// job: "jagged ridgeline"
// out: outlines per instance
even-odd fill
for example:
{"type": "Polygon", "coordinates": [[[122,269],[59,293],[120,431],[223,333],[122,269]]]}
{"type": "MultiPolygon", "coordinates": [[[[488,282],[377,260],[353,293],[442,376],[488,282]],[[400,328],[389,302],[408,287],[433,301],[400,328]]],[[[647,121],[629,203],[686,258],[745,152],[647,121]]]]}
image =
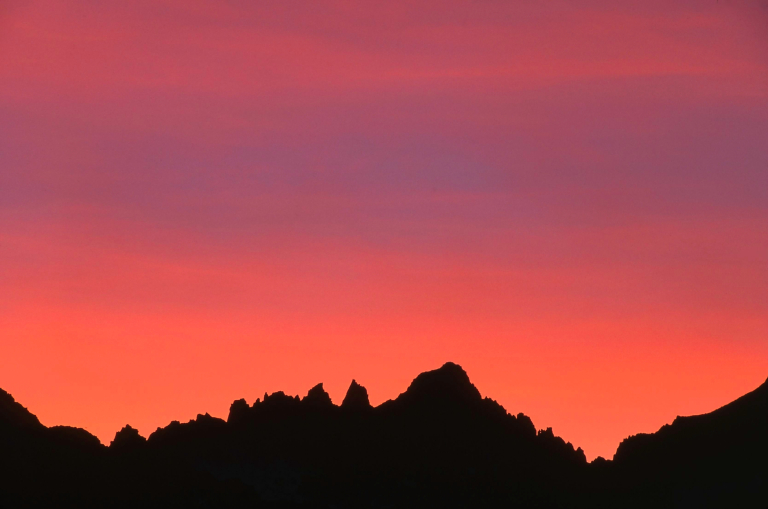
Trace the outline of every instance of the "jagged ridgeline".
{"type": "Polygon", "coordinates": [[[204,414],[187,423],[174,422],[145,438],[129,425],[118,432],[108,448],[82,429],[64,427],[48,428],[4,391],[0,394],[0,507],[330,507],[347,508],[458,507],[768,507],[768,384],[711,414],[678,419],[655,434],[632,437],[621,444],[614,461],[587,462],[582,451],[554,435],[551,429],[539,432],[525,414],[512,415],[492,399],[483,398],[461,367],[448,362],[442,368],[419,375],[401,396],[372,408],[366,389],[353,380],[341,405],[335,405],[319,383],[302,398],[278,392],[258,399],[251,405],[244,399],[232,403],[227,421],[204,414]]]}

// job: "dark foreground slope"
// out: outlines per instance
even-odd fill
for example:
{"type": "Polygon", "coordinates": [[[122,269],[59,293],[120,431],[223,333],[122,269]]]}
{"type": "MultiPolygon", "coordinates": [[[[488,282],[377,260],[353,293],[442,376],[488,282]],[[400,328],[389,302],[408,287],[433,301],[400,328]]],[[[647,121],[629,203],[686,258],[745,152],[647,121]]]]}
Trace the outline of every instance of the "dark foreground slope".
{"type": "Polygon", "coordinates": [[[614,462],[587,463],[582,452],[554,436],[551,430],[537,432],[528,416],[510,415],[493,400],[483,398],[459,366],[449,363],[439,369],[419,375],[404,394],[375,408],[370,405],[366,390],[353,381],[341,406],[335,406],[320,383],[302,399],[277,392],[250,405],[244,400],[234,401],[226,421],[203,414],[185,424],[174,422],[145,439],[128,426],[119,432],[108,449],[82,429],[46,427],[4,392],[0,395],[0,507],[337,507],[341,508],[462,507],[745,507],[766,508],[765,490],[766,386],[710,415],[682,419],[652,435],[633,436],[622,444],[614,462]],[[728,497],[737,503],[721,504],[728,497]]]}
{"type": "Polygon", "coordinates": [[[671,425],[665,425],[657,433],[635,435],[623,441],[618,448],[610,473],[614,486],[618,486],[621,498],[630,501],[637,507],[757,507],[768,508],[768,380],[756,390],[709,414],[676,418],[671,425]]]}

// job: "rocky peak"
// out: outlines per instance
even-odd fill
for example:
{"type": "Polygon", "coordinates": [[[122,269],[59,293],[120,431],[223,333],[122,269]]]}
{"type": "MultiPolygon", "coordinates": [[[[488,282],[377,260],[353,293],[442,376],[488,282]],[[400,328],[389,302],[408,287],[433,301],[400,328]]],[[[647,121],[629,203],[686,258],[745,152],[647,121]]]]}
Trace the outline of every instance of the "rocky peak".
{"type": "Polygon", "coordinates": [[[366,389],[353,380],[340,407],[342,408],[352,410],[363,410],[372,408],[370,404],[368,394],[366,389]]]}
{"type": "Polygon", "coordinates": [[[110,449],[120,451],[132,450],[141,447],[146,443],[147,439],[139,434],[138,430],[135,429],[129,425],[127,425],[116,433],[115,437],[110,444],[110,449]]]}
{"type": "Polygon", "coordinates": [[[314,407],[328,407],[333,406],[331,399],[327,392],[323,389],[323,384],[320,383],[310,389],[307,395],[301,400],[302,404],[314,407]]]}
{"type": "Polygon", "coordinates": [[[473,403],[482,401],[482,397],[476,387],[471,383],[467,374],[461,366],[448,362],[438,369],[420,374],[413,381],[405,393],[400,396],[398,400],[413,402],[432,402],[473,403]]]}

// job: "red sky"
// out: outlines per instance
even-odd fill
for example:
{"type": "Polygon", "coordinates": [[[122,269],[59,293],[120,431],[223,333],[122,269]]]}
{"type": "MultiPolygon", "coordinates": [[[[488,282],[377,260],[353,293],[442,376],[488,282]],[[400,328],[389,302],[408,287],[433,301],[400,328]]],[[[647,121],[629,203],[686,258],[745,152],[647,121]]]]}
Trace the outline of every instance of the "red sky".
{"type": "Polygon", "coordinates": [[[126,2],[5,0],[0,5],[0,384],[46,423],[83,426],[106,443],[127,422],[146,434],[174,419],[187,420],[202,411],[225,417],[232,400],[279,390],[301,395],[321,380],[338,404],[353,377],[367,387],[374,404],[399,395],[415,375],[450,360],[463,365],[481,392],[586,450],[587,457],[612,456],[621,438],[655,430],[676,416],[709,411],[762,384],[768,374],[768,4],[756,1],[605,1],[277,2],[179,0],[126,2]]]}

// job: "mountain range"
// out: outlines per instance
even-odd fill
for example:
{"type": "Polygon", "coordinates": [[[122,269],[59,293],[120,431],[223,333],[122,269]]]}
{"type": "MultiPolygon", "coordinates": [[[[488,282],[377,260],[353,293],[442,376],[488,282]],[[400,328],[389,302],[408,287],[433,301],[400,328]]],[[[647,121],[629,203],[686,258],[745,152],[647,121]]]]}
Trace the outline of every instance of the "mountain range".
{"type": "Polygon", "coordinates": [[[365,388],[353,380],[341,405],[334,405],[320,383],[302,398],[281,393],[266,394],[250,405],[243,399],[233,402],[226,421],[203,413],[185,424],[175,421],[144,438],[131,425],[122,428],[108,447],[83,429],[61,426],[47,427],[9,394],[0,389],[0,507],[132,508],[136,507],[267,508],[443,508],[463,507],[589,508],[768,508],[768,384],[709,414],[676,419],[653,434],[639,434],[622,441],[612,461],[600,458],[588,463],[582,450],[554,435],[551,429],[537,430],[530,418],[521,413],[513,415],[492,399],[483,397],[460,366],[449,362],[438,369],[420,374],[400,396],[373,408],[365,388]]]}

